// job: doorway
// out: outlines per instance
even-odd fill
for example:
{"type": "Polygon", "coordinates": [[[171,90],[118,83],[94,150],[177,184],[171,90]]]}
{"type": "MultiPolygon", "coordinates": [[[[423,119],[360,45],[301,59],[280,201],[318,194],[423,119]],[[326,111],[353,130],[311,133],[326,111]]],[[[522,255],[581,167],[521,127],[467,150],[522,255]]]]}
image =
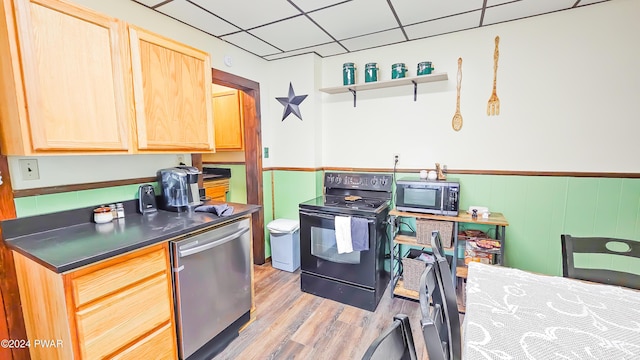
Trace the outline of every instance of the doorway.
{"type": "MultiPolygon", "coordinates": [[[[247,199],[247,203],[264,206],[263,199],[261,126],[260,105],[260,88],[257,82],[216,69],[212,69],[212,83],[242,91],[243,100],[244,126],[245,156],[247,199]]],[[[253,243],[253,252],[254,264],[261,265],[265,263],[264,213],[263,208],[252,215],[253,243]]]]}

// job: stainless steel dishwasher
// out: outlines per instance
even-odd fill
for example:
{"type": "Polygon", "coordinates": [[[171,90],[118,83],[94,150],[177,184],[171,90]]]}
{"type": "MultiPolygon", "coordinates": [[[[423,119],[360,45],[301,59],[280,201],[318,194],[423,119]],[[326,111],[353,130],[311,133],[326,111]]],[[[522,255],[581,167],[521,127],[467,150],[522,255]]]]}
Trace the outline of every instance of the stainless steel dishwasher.
{"type": "Polygon", "coordinates": [[[180,238],[171,242],[175,305],[176,311],[179,353],[181,359],[209,359],[224,348],[232,340],[237,337],[239,327],[248,322],[251,303],[250,262],[250,222],[248,218],[180,238]]]}

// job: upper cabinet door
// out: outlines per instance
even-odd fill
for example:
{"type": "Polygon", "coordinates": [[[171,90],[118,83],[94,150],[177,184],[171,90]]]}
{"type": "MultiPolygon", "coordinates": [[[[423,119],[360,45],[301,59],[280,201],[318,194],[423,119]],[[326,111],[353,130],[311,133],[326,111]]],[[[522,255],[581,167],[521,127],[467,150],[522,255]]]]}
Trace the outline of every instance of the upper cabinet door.
{"type": "MultiPolygon", "coordinates": [[[[124,24],[113,18],[63,2],[54,0],[14,0],[18,44],[12,49],[11,29],[5,30],[9,35],[2,49],[11,51],[11,62],[20,62],[22,67],[22,85],[16,71],[12,74],[16,93],[23,87],[25,96],[15,95],[19,101],[7,106],[25,104],[27,111],[16,110],[22,119],[3,119],[15,123],[10,132],[18,138],[11,140],[5,138],[11,153],[28,154],[100,151],[126,151],[129,147],[129,122],[133,115],[130,85],[126,81],[129,76],[129,59],[124,24]],[[19,56],[15,53],[19,46],[19,56]]],[[[3,1],[5,9],[5,23],[8,29],[11,22],[6,11],[8,1],[3,1]]]]}
{"type": "Polygon", "coordinates": [[[242,101],[241,100],[242,96],[238,90],[220,92],[212,94],[213,100],[213,104],[215,132],[215,139],[216,151],[243,151],[244,148],[243,144],[244,134],[242,101]]]}
{"type": "Polygon", "coordinates": [[[137,148],[141,151],[177,151],[214,152],[214,133],[211,100],[211,68],[209,54],[135,27],[129,26],[133,75],[133,82],[136,114],[137,148]]]}

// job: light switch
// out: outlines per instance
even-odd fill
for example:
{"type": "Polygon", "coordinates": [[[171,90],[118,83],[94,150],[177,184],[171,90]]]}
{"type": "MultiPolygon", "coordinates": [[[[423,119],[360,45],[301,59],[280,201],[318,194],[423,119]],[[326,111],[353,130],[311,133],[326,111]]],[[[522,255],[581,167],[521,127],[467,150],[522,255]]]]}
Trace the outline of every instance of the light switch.
{"type": "Polygon", "coordinates": [[[36,159],[20,159],[19,162],[21,174],[23,180],[39,180],[39,172],[38,163],[36,159]]]}
{"type": "Polygon", "coordinates": [[[269,158],[269,149],[268,147],[264,147],[264,157],[265,159],[269,158]]]}

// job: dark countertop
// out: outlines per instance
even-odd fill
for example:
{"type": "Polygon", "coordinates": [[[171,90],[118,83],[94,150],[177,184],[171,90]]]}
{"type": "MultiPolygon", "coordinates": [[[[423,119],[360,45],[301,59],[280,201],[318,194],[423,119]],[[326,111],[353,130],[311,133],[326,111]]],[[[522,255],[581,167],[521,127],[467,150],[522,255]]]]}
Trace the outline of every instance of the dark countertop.
{"type": "MultiPolygon", "coordinates": [[[[93,222],[83,222],[36,232],[25,233],[29,221],[38,221],[40,217],[52,218],[48,215],[26,218],[12,219],[10,224],[2,223],[4,240],[9,248],[26,256],[57,273],[62,273],[134,250],[161,242],[241,217],[260,210],[261,206],[232,203],[227,203],[234,208],[233,215],[221,217],[213,214],[201,212],[172,212],[160,210],[156,213],[143,215],[136,212],[128,212],[125,217],[106,224],[97,224],[93,222]]],[[[69,216],[77,216],[78,210],[67,212],[69,216]]],[[[208,201],[204,204],[225,204],[217,201],[208,201]]],[[[66,213],[56,213],[57,218],[66,213]]],[[[43,230],[41,224],[37,230],[43,230]]]]}
{"type": "Polygon", "coordinates": [[[208,167],[204,166],[202,171],[202,175],[203,181],[209,180],[222,179],[227,179],[231,178],[231,169],[227,168],[208,167]]]}

